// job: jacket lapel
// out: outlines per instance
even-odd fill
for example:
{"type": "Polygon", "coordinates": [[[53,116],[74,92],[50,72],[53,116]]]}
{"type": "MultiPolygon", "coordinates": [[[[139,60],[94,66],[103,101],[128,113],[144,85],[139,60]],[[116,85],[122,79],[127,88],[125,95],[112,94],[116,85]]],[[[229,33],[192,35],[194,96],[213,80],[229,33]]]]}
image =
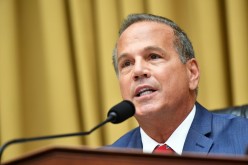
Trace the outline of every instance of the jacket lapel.
{"type": "Polygon", "coordinates": [[[140,131],[140,127],[137,127],[134,131],[129,140],[128,140],[129,142],[127,146],[127,148],[129,148],[142,149],[143,147],[141,137],[140,131]]]}
{"type": "Polygon", "coordinates": [[[209,112],[203,107],[198,103],[196,103],[196,113],[190,129],[187,136],[184,146],[183,153],[198,152],[204,154],[208,154],[213,143],[213,140],[209,137],[211,132],[212,118],[212,114],[209,112]]]}

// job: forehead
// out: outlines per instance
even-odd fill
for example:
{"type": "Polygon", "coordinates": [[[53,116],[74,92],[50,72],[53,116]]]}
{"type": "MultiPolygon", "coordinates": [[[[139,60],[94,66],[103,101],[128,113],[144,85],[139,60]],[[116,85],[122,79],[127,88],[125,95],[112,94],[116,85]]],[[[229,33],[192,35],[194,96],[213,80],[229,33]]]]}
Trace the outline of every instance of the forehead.
{"type": "Polygon", "coordinates": [[[120,35],[117,46],[118,52],[118,55],[120,52],[118,51],[122,50],[130,50],[131,48],[144,47],[155,46],[167,48],[172,46],[173,44],[174,38],[174,34],[173,29],[169,26],[165,24],[158,22],[147,21],[143,21],[141,22],[137,22],[131,25],[120,35]]]}
{"type": "Polygon", "coordinates": [[[152,21],[139,21],[141,22],[137,22],[132,24],[125,29],[120,36],[120,39],[124,34],[124,36],[128,34],[134,34],[138,32],[144,32],[142,31],[146,32],[153,31],[153,30],[155,31],[157,30],[162,31],[173,34],[173,29],[168,25],[164,23],[152,21]]]}
{"type": "Polygon", "coordinates": [[[120,36],[118,41],[118,45],[120,42],[132,40],[137,39],[135,40],[158,39],[167,39],[174,38],[174,33],[173,29],[169,26],[163,23],[151,21],[140,21],[142,22],[138,22],[134,23],[131,25],[126,29],[123,32],[120,36]]]}

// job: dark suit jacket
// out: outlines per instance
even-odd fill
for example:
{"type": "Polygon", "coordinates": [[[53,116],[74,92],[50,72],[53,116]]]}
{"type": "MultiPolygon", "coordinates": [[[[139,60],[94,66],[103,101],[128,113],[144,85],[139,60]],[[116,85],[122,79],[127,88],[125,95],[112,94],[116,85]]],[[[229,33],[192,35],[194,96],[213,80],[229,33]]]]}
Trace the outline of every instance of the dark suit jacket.
{"type": "MultiPolygon", "coordinates": [[[[189,131],[183,148],[183,153],[201,153],[206,155],[209,154],[225,154],[240,155],[245,154],[246,150],[248,146],[248,119],[234,116],[227,114],[215,114],[208,111],[203,107],[200,104],[196,103],[196,113],[189,131]]],[[[109,147],[127,148],[132,149],[142,149],[142,144],[140,132],[140,128],[137,127],[126,134],[119,139],[113,144],[109,147]]]]}

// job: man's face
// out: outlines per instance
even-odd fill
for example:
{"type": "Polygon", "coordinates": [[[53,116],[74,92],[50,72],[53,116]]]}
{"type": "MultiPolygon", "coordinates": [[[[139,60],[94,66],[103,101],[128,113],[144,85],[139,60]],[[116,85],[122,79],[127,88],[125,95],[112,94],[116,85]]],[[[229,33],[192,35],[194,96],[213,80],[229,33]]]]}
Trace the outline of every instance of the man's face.
{"type": "Polygon", "coordinates": [[[198,69],[196,61],[190,63],[184,64],[181,62],[178,54],[175,49],[173,44],[174,36],[172,28],[162,23],[150,22],[139,22],[133,24],[124,31],[119,38],[117,47],[118,57],[118,62],[119,80],[121,92],[123,99],[132,101],[135,105],[136,109],[136,118],[143,117],[150,117],[154,114],[162,114],[165,112],[172,112],[180,109],[181,106],[187,101],[190,94],[197,86],[199,82],[192,82],[191,63],[198,69]]]}

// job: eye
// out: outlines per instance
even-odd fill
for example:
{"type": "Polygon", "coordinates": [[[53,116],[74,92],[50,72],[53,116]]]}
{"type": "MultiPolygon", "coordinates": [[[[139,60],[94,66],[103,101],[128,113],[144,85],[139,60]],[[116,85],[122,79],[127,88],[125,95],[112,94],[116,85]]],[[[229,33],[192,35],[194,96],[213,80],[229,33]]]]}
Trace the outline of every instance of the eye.
{"type": "Polygon", "coordinates": [[[157,54],[152,53],[152,55],[151,53],[149,57],[151,58],[149,59],[157,59],[161,58],[161,56],[157,54]]]}
{"type": "Polygon", "coordinates": [[[123,68],[127,67],[131,65],[131,63],[128,59],[127,61],[125,61],[121,64],[121,68],[123,68]]]}

